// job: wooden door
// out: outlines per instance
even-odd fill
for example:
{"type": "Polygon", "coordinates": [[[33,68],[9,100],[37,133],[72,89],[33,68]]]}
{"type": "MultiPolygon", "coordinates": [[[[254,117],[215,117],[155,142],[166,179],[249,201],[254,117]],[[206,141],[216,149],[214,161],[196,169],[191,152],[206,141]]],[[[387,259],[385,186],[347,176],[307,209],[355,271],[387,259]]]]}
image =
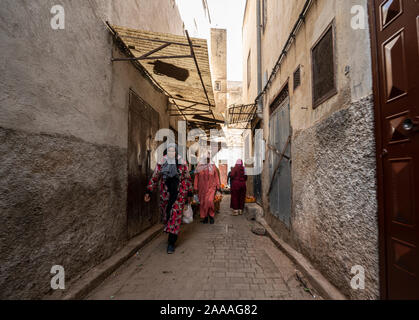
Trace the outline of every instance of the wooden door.
{"type": "Polygon", "coordinates": [[[221,185],[222,183],[225,186],[227,186],[228,168],[228,164],[221,164],[220,162],[219,166],[220,176],[221,185]]]}
{"type": "Polygon", "coordinates": [[[412,0],[373,0],[370,8],[372,23],[374,72],[375,82],[374,86],[376,115],[379,197],[381,252],[382,289],[384,298],[395,299],[419,299],[419,201],[419,86],[418,38],[419,34],[419,2],[412,0]]]}
{"type": "Polygon", "coordinates": [[[128,159],[127,215],[128,237],[132,238],[158,222],[158,201],[157,192],[154,193],[150,203],[144,203],[144,197],[146,187],[154,169],[152,156],[157,147],[154,138],[159,126],[159,114],[133,92],[131,90],[129,104],[128,159]]]}

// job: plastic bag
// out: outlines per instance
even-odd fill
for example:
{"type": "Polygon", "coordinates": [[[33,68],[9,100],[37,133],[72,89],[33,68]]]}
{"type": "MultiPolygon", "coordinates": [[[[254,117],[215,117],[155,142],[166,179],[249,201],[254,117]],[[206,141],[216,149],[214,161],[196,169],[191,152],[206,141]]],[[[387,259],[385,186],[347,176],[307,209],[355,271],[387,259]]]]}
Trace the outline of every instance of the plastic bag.
{"type": "Polygon", "coordinates": [[[183,223],[188,224],[192,223],[193,221],[193,211],[190,205],[188,204],[185,208],[183,213],[183,217],[182,219],[183,223]]]}

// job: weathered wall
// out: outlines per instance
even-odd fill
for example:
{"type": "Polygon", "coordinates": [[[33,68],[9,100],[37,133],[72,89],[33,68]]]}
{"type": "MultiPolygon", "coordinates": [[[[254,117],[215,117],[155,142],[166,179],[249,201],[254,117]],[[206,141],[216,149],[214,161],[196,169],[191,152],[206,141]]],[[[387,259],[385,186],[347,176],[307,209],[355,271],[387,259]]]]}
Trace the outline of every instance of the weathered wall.
{"type": "Polygon", "coordinates": [[[121,56],[104,24],[104,19],[113,24],[142,29],[182,34],[182,23],[174,3],[165,0],[153,1],[60,1],[65,9],[66,19],[65,30],[52,30],[50,25],[52,1],[4,0],[0,8],[0,49],[4,59],[0,66],[0,95],[1,99],[0,126],[1,152],[0,227],[1,247],[0,298],[40,298],[50,290],[50,269],[55,263],[65,266],[67,282],[108,257],[126,242],[127,133],[129,88],[131,88],[159,112],[161,125],[168,128],[167,98],[153,87],[130,62],[111,63],[112,56],[121,56]]]}
{"type": "Polygon", "coordinates": [[[297,247],[314,262],[318,269],[348,296],[355,299],[375,299],[379,298],[378,273],[378,246],[376,188],[376,168],[373,103],[371,96],[350,105],[346,108],[336,112],[323,121],[308,129],[296,133],[293,138],[292,148],[293,160],[293,195],[292,238],[297,247]],[[356,265],[364,266],[366,273],[365,290],[354,291],[350,286],[351,268],[356,265]]]}
{"type": "Polygon", "coordinates": [[[211,28],[211,71],[214,93],[214,97],[216,105],[216,110],[218,113],[222,113],[226,111],[227,103],[227,29],[221,29],[211,28]],[[220,91],[216,91],[215,87],[216,89],[215,82],[219,81],[221,86],[220,91]]]}
{"type": "Polygon", "coordinates": [[[39,298],[50,290],[51,270],[52,265],[64,265],[67,280],[73,278],[88,268],[96,265],[109,256],[126,241],[126,218],[125,214],[126,194],[126,150],[121,148],[89,143],[77,138],[56,134],[34,134],[19,130],[0,128],[0,174],[2,182],[0,186],[0,259],[1,263],[0,282],[0,299],[13,298],[39,298]]]}
{"type": "Polygon", "coordinates": [[[243,95],[243,82],[239,81],[228,81],[227,84],[227,107],[229,107],[234,104],[238,105],[242,103],[243,95]]]}
{"type": "MultiPolygon", "coordinates": [[[[151,29],[161,32],[169,32],[172,27],[167,25],[166,18],[170,13],[163,13],[173,7],[167,0],[151,1],[142,0],[116,1],[85,1],[81,3],[68,0],[61,2],[65,9],[66,19],[66,30],[52,30],[50,23],[52,16],[50,11],[55,1],[20,1],[4,0],[0,9],[2,33],[0,47],[6,62],[0,66],[2,75],[0,86],[2,101],[2,111],[0,115],[0,125],[9,128],[18,128],[32,132],[49,132],[73,135],[90,142],[126,147],[127,135],[126,121],[127,115],[126,93],[127,87],[122,86],[114,76],[114,69],[125,63],[111,63],[112,41],[109,31],[105,28],[104,21],[107,20],[112,24],[141,29],[151,29]],[[149,18],[138,19],[147,12],[149,18]],[[159,2],[162,6],[159,10],[155,10],[159,2]],[[153,29],[150,22],[153,21],[153,29]]],[[[180,26],[173,33],[181,32],[182,22],[174,13],[171,19],[173,25],[176,20],[180,26]]],[[[143,94],[150,95],[143,98],[150,103],[152,90],[146,90],[143,94]]],[[[165,114],[165,106],[156,111],[165,114]]]]}
{"type": "Polygon", "coordinates": [[[256,0],[247,0],[244,15],[242,31],[243,43],[243,104],[254,103],[256,97],[258,93],[257,90],[257,38],[256,27],[257,23],[256,16],[256,0]],[[250,84],[248,87],[247,74],[247,63],[249,52],[250,54],[250,63],[251,75],[250,84]]]}
{"type": "MultiPolygon", "coordinates": [[[[313,4],[302,27],[296,37],[273,82],[272,86],[265,96],[264,105],[269,106],[277,96],[281,87],[289,80],[290,84],[291,119],[293,130],[299,130],[309,128],[317,122],[324,120],[336,111],[344,108],[347,101],[356,101],[371,94],[372,90],[370,39],[367,17],[365,14],[366,30],[355,30],[351,28],[351,8],[355,5],[361,5],[366,9],[367,1],[349,0],[316,0],[313,4]],[[316,109],[312,108],[311,49],[333,20],[336,28],[335,50],[336,80],[338,94],[330,98],[316,109]],[[302,84],[294,91],[292,86],[293,74],[300,64],[302,84]],[[345,67],[350,69],[349,73],[345,74],[345,67]]],[[[268,0],[268,24],[262,39],[263,72],[272,70],[296,21],[306,0],[297,0],[292,6],[289,1],[283,0],[276,1],[268,0]],[[279,11],[280,15],[272,14],[279,11]],[[279,41],[272,41],[272,39],[279,39],[279,41]]]]}
{"type": "MultiPolygon", "coordinates": [[[[360,4],[366,9],[367,1],[343,0],[316,0],[313,4],[274,80],[264,99],[264,139],[269,142],[269,107],[283,86],[289,81],[290,95],[290,117],[292,132],[292,223],[290,229],[269,213],[269,197],[264,191],[263,200],[267,220],[278,234],[308,256],[330,281],[351,298],[378,298],[378,231],[376,201],[374,124],[371,98],[372,90],[370,39],[367,19],[365,15],[366,29],[358,30],[351,29],[351,7],[360,4]],[[337,94],[313,110],[312,99],[311,48],[333,20],[336,32],[335,46],[337,94]],[[358,264],[363,265],[366,271],[368,289],[364,291],[355,291],[350,288],[351,267],[358,264]],[[301,65],[301,85],[294,92],[292,84],[294,70],[301,65]],[[345,72],[346,66],[350,72],[345,72]]],[[[262,72],[269,76],[304,5],[305,0],[267,0],[268,8],[267,26],[262,36],[262,72]]],[[[269,188],[269,163],[265,161],[262,177],[263,191],[269,188]]],[[[243,27],[244,37],[255,39],[253,22],[247,23],[243,27]]],[[[257,95],[247,94],[249,102],[257,95]]],[[[252,79],[256,77],[256,69],[252,69],[252,79]]],[[[254,1],[248,0],[249,9],[254,1]]],[[[245,51],[243,57],[248,58],[245,51]]]]}

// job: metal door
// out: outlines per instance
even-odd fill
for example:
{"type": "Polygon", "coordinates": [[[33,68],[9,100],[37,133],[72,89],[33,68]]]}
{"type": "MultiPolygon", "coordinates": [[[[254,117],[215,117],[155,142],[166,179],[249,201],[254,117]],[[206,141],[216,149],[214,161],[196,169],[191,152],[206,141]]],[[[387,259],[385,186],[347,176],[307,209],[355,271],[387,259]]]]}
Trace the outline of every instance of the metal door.
{"type": "MultiPolygon", "coordinates": [[[[253,177],[254,189],[254,195],[256,199],[257,203],[261,204],[262,202],[262,178],[261,180],[262,175],[260,174],[258,175],[254,175],[253,177]]],[[[263,166],[264,152],[263,148],[263,144],[256,144],[254,153],[256,162],[254,167],[258,167],[262,168],[263,166]]],[[[254,134],[253,135],[256,141],[262,140],[263,138],[263,132],[261,131],[256,131],[256,130],[260,130],[260,123],[259,121],[257,125],[256,125],[254,134]],[[259,137],[260,135],[260,139],[258,139],[259,137]]]]}
{"type": "MultiPolygon", "coordinates": [[[[272,183],[273,185],[269,196],[270,206],[270,210],[273,215],[277,217],[288,227],[290,227],[291,207],[291,166],[290,162],[291,154],[291,148],[289,142],[285,151],[285,155],[282,159],[277,173],[272,183]]],[[[270,120],[270,129],[269,140],[270,150],[269,155],[270,179],[272,180],[275,168],[276,168],[280,159],[280,154],[284,149],[290,136],[290,112],[289,99],[287,96],[280,104],[271,115],[270,120]]]]}
{"type": "Polygon", "coordinates": [[[155,135],[159,128],[159,114],[131,90],[129,104],[128,159],[127,217],[128,237],[132,238],[158,222],[158,201],[157,192],[154,193],[151,201],[147,205],[143,200],[146,187],[155,166],[155,161],[153,161],[153,155],[157,145],[154,139],[155,135]]]}
{"type": "Polygon", "coordinates": [[[419,78],[418,42],[419,28],[419,2],[411,0],[374,0],[371,7],[373,24],[373,42],[375,86],[378,158],[378,175],[380,215],[381,253],[384,285],[381,289],[388,293],[385,297],[392,299],[419,299],[419,254],[418,250],[419,240],[419,204],[418,200],[419,190],[419,78]]]}

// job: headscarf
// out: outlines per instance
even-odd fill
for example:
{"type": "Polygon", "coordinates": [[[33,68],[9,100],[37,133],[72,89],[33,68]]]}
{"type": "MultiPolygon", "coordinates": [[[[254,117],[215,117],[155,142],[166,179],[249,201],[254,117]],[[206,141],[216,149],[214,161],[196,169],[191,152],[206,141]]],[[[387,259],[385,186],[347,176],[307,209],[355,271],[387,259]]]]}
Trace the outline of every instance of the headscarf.
{"type": "Polygon", "coordinates": [[[178,177],[179,176],[178,167],[178,156],[179,158],[177,145],[173,143],[169,143],[167,146],[167,150],[168,152],[170,148],[174,148],[176,152],[175,157],[171,159],[168,155],[164,157],[164,162],[162,166],[161,173],[165,181],[168,178],[178,177]]]}
{"type": "Polygon", "coordinates": [[[245,171],[243,164],[243,161],[240,159],[238,159],[235,166],[232,171],[232,176],[234,172],[235,175],[237,171],[240,175],[244,175],[245,171]]]}
{"type": "Polygon", "coordinates": [[[210,172],[214,171],[213,170],[213,165],[211,162],[211,158],[208,154],[207,156],[202,156],[200,162],[196,169],[196,173],[198,173],[202,171],[208,170],[210,172]],[[208,160],[209,158],[209,162],[208,160]]]}

